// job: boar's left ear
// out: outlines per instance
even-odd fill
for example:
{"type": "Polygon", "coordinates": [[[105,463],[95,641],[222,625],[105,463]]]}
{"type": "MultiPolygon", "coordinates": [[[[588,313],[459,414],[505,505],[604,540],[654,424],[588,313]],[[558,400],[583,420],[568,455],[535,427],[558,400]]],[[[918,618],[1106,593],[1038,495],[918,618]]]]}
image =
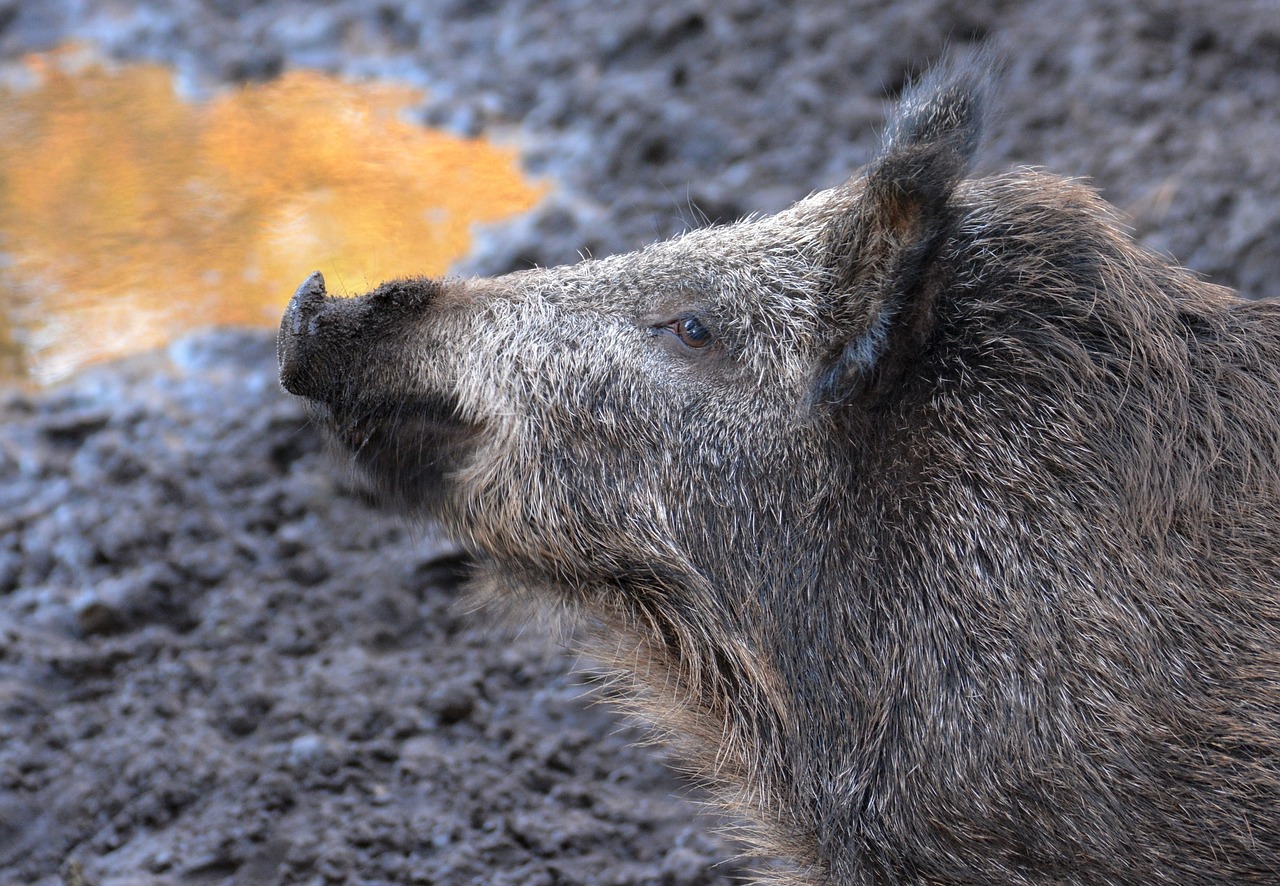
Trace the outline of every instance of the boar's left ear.
{"type": "Polygon", "coordinates": [[[838,338],[814,389],[814,401],[836,404],[859,401],[889,387],[928,343],[933,329],[937,256],[955,221],[951,195],[967,171],[980,141],[988,86],[994,64],[987,55],[978,55],[963,62],[951,61],[936,68],[907,94],[890,119],[881,153],[868,166],[860,193],[856,179],[846,186],[849,208],[829,225],[827,240],[834,311],[845,318],[837,323],[849,333],[838,338]]]}

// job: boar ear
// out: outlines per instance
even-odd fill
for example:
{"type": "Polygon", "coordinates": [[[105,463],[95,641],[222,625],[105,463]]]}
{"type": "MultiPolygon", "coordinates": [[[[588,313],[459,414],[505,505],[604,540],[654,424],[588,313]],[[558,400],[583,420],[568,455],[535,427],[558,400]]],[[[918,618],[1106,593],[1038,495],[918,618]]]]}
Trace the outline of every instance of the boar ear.
{"type": "Polygon", "coordinates": [[[832,302],[840,333],[813,392],[817,402],[842,403],[857,401],[887,388],[927,344],[931,336],[938,279],[935,273],[938,255],[954,223],[953,192],[966,173],[979,144],[992,61],[982,56],[938,66],[905,96],[888,123],[884,146],[860,180],[852,180],[844,189],[849,208],[830,224],[826,239],[831,262],[832,302]]]}

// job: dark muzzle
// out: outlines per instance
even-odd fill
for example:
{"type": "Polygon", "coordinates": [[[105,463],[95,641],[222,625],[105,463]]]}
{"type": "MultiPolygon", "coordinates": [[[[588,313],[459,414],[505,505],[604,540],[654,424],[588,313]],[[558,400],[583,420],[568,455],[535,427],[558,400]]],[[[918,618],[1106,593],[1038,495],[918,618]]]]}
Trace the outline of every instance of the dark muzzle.
{"type": "Polygon", "coordinates": [[[315,400],[326,401],[340,388],[350,384],[358,369],[367,364],[374,351],[382,350],[396,334],[405,331],[409,322],[420,317],[437,298],[440,282],[424,278],[408,278],[385,283],[366,295],[352,298],[327,296],[323,275],[315,271],[299,286],[284,313],[277,340],[281,384],[288,392],[315,400]]]}

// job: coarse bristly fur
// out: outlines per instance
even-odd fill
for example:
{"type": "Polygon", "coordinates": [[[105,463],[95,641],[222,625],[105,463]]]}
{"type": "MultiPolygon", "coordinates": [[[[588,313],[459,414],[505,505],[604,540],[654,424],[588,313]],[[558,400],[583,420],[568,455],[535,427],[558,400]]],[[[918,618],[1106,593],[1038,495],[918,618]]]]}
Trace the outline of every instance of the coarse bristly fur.
{"type": "Polygon", "coordinates": [[[988,90],[982,64],[949,63],[927,78],[900,104],[878,157],[842,187],[816,194],[778,215],[693,232],[632,254],[489,279],[393,281],[358,299],[328,298],[318,274],[300,288],[281,326],[283,385],[308,398],[391,502],[437,518],[478,556],[483,587],[510,599],[550,601],[589,626],[595,654],[624,673],[628,693],[731,809],[753,822],[755,846],[790,863],[767,877],[791,884],[1273,884],[1280,881],[1280,304],[1241,300],[1135,245],[1090,188],[1029,169],[967,180],[988,90]]]}

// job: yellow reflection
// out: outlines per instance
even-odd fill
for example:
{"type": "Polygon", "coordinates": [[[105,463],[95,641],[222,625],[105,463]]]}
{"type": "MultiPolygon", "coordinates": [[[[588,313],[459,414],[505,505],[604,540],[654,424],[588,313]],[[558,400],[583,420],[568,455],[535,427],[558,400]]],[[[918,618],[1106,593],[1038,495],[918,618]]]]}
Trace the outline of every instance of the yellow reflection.
{"type": "Polygon", "coordinates": [[[191,327],[213,324],[275,325],[292,289],[312,270],[324,270],[333,291],[361,291],[390,276],[439,273],[468,251],[470,226],[528,210],[543,192],[520,177],[513,151],[433,132],[403,121],[399,113],[422,98],[412,87],[377,83],[352,84],[310,71],[292,71],[269,83],[239,89],[202,104],[187,104],[174,95],[172,71],[151,64],[110,69],[73,48],[27,59],[24,70],[0,89],[0,373],[20,363],[40,382],[60,378],[91,361],[155,347],[191,327]]]}

